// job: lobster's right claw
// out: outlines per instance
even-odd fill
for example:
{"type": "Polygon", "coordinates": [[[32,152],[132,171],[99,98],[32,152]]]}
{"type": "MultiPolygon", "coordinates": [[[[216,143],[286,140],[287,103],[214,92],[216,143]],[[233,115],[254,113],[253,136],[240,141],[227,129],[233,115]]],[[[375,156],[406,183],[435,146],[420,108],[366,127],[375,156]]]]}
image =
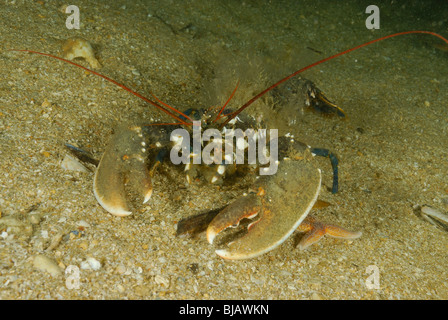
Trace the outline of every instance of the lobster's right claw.
{"type": "Polygon", "coordinates": [[[210,224],[207,230],[207,239],[211,244],[218,233],[231,226],[237,226],[243,218],[252,218],[258,215],[258,219],[249,225],[247,234],[230,243],[227,248],[215,251],[220,256],[227,259],[246,259],[258,256],[275,248],[285,241],[301,223],[313,206],[319,194],[321,182],[321,175],[320,170],[314,167],[310,161],[301,161],[285,160],[279,165],[278,172],[273,176],[260,178],[256,185],[258,193],[245,196],[238,199],[219,213],[210,224]]]}
{"type": "Polygon", "coordinates": [[[147,143],[143,134],[141,126],[120,127],[113,136],[101,159],[95,174],[94,181],[94,193],[97,200],[103,208],[112,214],[118,216],[126,216],[132,213],[128,203],[133,202],[141,202],[145,203],[150,199],[152,192],[152,187],[150,174],[147,163],[147,143]]]}

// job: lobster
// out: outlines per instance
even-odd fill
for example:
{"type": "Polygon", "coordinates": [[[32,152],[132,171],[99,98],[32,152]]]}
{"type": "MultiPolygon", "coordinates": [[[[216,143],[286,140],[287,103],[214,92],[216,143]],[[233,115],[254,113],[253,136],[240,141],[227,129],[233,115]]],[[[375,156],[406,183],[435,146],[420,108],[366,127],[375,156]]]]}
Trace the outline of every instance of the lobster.
{"type": "Polygon", "coordinates": [[[120,87],[150,104],[174,119],[175,123],[135,123],[118,127],[102,156],[95,173],[93,188],[96,199],[105,210],[116,216],[129,216],[132,212],[132,203],[148,203],[153,191],[151,179],[159,164],[167,160],[168,156],[173,165],[184,164],[188,183],[200,176],[212,184],[221,184],[226,177],[253,174],[258,168],[260,176],[255,178],[248,192],[237,198],[225,207],[181,220],[178,224],[177,233],[198,233],[206,230],[207,238],[211,244],[224,229],[238,226],[242,221],[250,220],[243,236],[232,240],[224,249],[215,250],[218,255],[227,259],[246,259],[255,257],[274,249],[282,243],[296,230],[307,232],[298,246],[303,250],[325,235],[346,239],[355,239],[361,236],[361,232],[353,232],[334,225],[319,222],[309,214],[319,195],[321,184],[321,172],[312,158],[317,155],[329,158],[333,169],[333,193],[338,192],[338,159],[330,150],[312,147],[287,136],[277,137],[276,132],[271,130],[269,138],[262,122],[242,112],[260,98],[290,79],[296,77],[296,85],[304,100],[305,105],[320,112],[345,117],[344,111],[330,100],[310,81],[296,76],[307,70],[335,58],[382,40],[408,34],[427,34],[438,37],[448,44],[448,40],[441,35],[428,31],[408,31],[393,34],[367,42],[313,63],[283,78],[256,95],[234,111],[226,107],[237,92],[238,84],[223,106],[206,110],[188,110],[182,112],[158,99],[151,100],[108,77],[69,60],[49,54],[28,50],[10,50],[37,54],[60,60],[90,72],[120,87]],[[247,163],[240,161],[246,157],[253,159],[247,163]],[[259,159],[253,157],[257,146],[259,159]],[[237,152],[227,151],[236,145],[237,152]],[[224,145],[226,152],[221,151],[224,145]]]}

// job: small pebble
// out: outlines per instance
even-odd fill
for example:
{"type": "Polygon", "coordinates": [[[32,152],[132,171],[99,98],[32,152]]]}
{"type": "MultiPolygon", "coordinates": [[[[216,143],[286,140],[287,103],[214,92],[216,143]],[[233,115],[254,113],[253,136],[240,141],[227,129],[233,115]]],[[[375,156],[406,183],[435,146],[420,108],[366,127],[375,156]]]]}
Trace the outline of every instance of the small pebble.
{"type": "Polygon", "coordinates": [[[88,228],[90,227],[90,224],[87,222],[83,220],[78,221],[77,224],[76,222],[77,226],[88,228]]]}
{"type": "Polygon", "coordinates": [[[126,272],[126,267],[122,265],[120,265],[115,269],[115,273],[122,275],[126,272]]]}
{"type": "Polygon", "coordinates": [[[169,287],[169,280],[165,278],[160,275],[156,275],[155,278],[155,282],[158,284],[162,285],[167,288],[169,287]]]}
{"type": "Polygon", "coordinates": [[[80,243],[79,246],[81,249],[86,250],[88,249],[88,243],[85,241],[84,241],[80,243]]]}
{"type": "Polygon", "coordinates": [[[97,260],[94,258],[90,257],[85,260],[86,261],[81,262],[81,269],[88,270],[99,270],[101,267],[101,263],[97,260]]]}
{"type": "Polygon", "coordinates": [[[54,277],[61,276],[62,272],[58,265],[51,259],[43,255],[36,255],[33,260],[33,264],[35,268],[41,271],[47,272],[48,273],[54,277]]]}

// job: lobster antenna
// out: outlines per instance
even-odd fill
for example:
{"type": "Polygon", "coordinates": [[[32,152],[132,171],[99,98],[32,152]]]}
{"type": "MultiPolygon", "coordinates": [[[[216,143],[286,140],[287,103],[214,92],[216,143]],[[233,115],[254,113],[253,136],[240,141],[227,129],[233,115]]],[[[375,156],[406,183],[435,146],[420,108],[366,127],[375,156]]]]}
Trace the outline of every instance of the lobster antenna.
{"type": "MultiPolygon", "coordinates": [[[[85,70],[110,82],[118,86],[134,95],[156,107],[170,116],[174,118],[184,125],[192,125],[189,123],[184,121],[173,113],[161,106],[157,103],[145,97],[122,84],[104,75],[83,66],[69,60],[60,57],[45,53],[29,50],[23,49],[17,50],[19,49],[11,49],[7,51],[25,52],[30,53],[37,54],[60,60],[61,61],[68,63],[85,70]]],[[[171,110],[179,114],[192,122],[192,119],[178,110],[172,107],[165,103],[161,103],[166,107],[171,110]]]]}
{"type": "Polygon", "coordinates": [[[220,116],[224,110],[227,105],[233,97],[237,90],[239,85],[239,80],[236,85],[236,86],[228,99],[222,107],[220,111],[213,122],[213,123],[217,121],[223,117],[220,117],[220,116]]]}
{"type": "Polygon", "coordinates": [[[448,40],[442,36],[434,32],[426,31],[404,31],[406,32],[401,32],[382,37],[362,44],[352,48],[318,61],[299,70],[280,80],[258,94],[251,99],[242,106],[236,111],[228,115],[225,116],[229,117],[222,123],[220,127],[223,127],[245,109],[257,100],[262,96],[274,88],[293,77],[313,67],[335,58],[341,56],[358,49],[367,46],[376,42],[384,40],[390,38],[402,35],[411,34],[429,34],[437,37],[441,39],[448,44],[448,40]]]}

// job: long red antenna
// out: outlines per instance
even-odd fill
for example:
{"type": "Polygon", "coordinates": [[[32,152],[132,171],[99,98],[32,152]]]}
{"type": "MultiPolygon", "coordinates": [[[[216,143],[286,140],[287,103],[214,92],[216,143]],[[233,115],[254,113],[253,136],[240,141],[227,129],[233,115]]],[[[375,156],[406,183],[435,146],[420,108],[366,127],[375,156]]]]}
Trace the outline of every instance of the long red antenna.
{"type": "Polygon", "coordinates": [[[262,96],[274,88],[293,77],[313,67],[335,58],[341,56],[358,49],[367,46],[376,42],[384,40],[390,38],[402,35],[419,33],[420,34],[429,34],[437,37],[443,40],[448,44],[448,40],[442,36],[436,33],[428,31],[406,31],[404,32],[396,33],[373,40],[344,51],[321,60],[316,62],[301,69],[295,72],[275,83],[252,98],[236,111],[230,114],[226,115],[228,117],[221,127],[225,126],[226,124],[234,118],[246,108],[256,101],[262,96]]]}
{"type": "Polygon", "coordinates": [[[233,97],[237,90],[239,85],[239,81],[238,81],[236,86],[228,99],[225,103],[221,108],[218,114],[213,122],[215,122],[222,118],[223,117],[220,117],[222,113],[226,107],[227,105],[233,97]]]}
{"type": "MultiPolygon", "coordinates": [[[[160,110],[166,113],[177,120],[184,125],[191,125],[191,123],[186,122],[177,116],[173,113],[161,106],[157,103],[145,97],[122,84],[108,77],[90,69],[69,60],[53,55],[25,49],[16,50],[16,49],[15,48],[7,51],[11,51],[26,52],[30,53],[37,54],[49,57],[63,61],[78,67],[94,74],[120,87],[143,100],[151,104],[156,107],[160,110]]],[[[192,122],[194,121],[189,117],[178,110],[159,100],[164,106],[173,111],[179,114],[192,122]]]]}

